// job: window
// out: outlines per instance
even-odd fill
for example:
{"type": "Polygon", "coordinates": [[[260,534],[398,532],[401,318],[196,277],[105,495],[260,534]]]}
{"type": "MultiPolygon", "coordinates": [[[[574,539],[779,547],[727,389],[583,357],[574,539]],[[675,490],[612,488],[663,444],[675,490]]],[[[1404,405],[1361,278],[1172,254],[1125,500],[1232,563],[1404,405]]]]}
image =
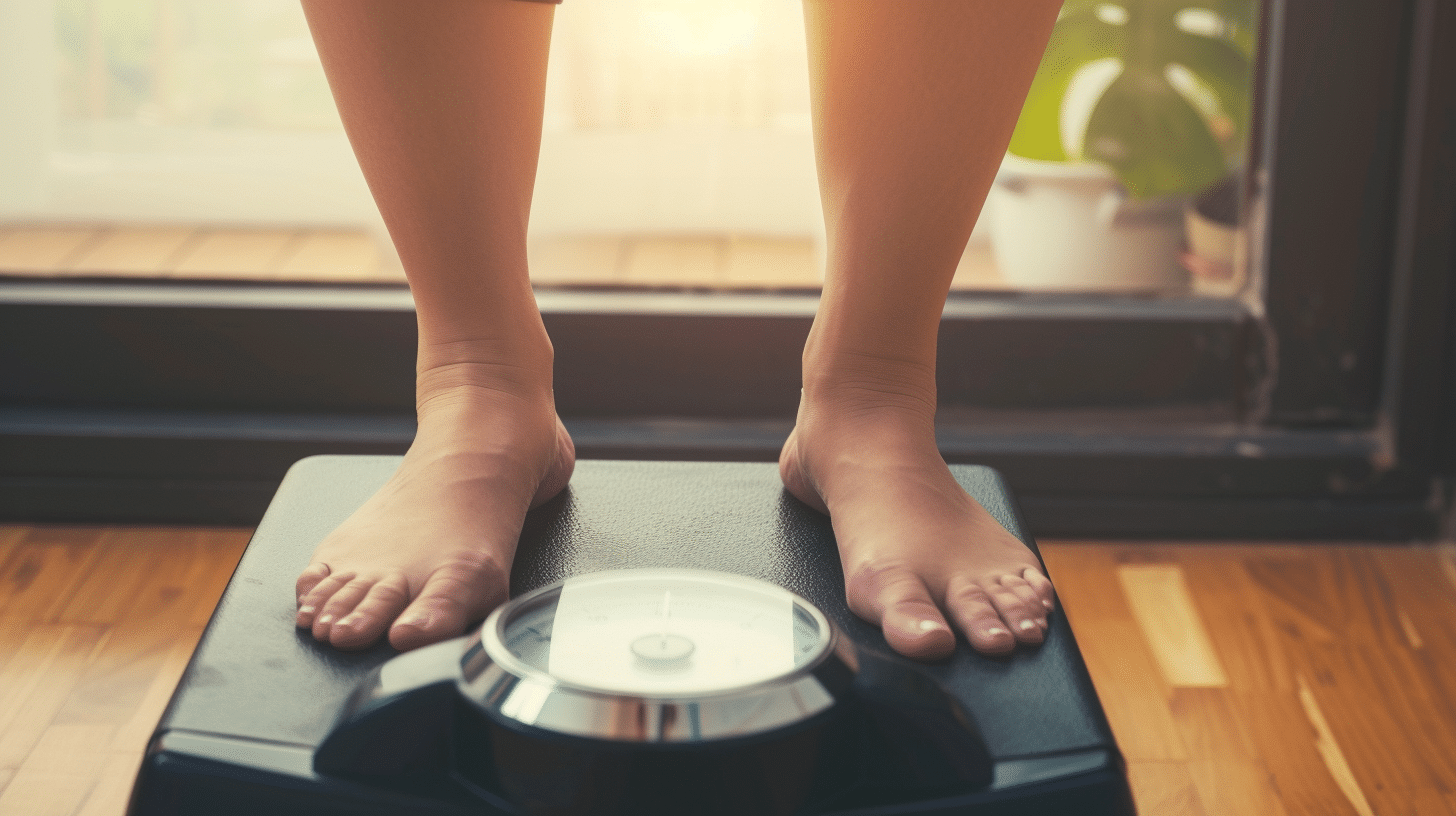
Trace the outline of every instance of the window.
{"type": "MultiPolygon", "coordinates": [[[[1453,266],[1456,64],[1438,44],[1456,36],[1456,5],[1447,0],[1358,3],[1348,0],[1268,0],[1263,7],[1249,189],[1252,296],[1243,299],[977,290],[952,296],[941,333],[942,447],[949,459],[997,465],[1017,488],[1036,532],[1081,535],[1298,535],[1406,537],[1431,533],[1439,517],[1440,475],[1449,467],[1452,355],[1450,274],[1453,266]]],[[[395,286],[73,281],[0,280],[0,430],[4,513],[15,517],[254,519],[287,463],[311,452],[397,452],[409,439],[413,326],[407,294],[395,286]]],[[[793,415],[799,351],[815,301],[810,293],[547,289],[539,297],[558,350],[558,400],[584,456],[772,459],[793,415]]],[[[30,24],[44,4],[14,4],[1,13],[30,24]]],[[[28,109],[12,81],[8,100],[28,109]]]]}

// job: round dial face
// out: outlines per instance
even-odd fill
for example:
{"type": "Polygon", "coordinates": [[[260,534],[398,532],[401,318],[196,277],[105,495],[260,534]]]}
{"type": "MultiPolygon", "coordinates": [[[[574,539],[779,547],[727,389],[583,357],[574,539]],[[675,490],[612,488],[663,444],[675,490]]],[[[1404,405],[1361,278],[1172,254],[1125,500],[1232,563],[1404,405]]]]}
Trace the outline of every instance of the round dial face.
{"type": "Polygon", "coordinates": [[[824,616],[810,604],[776,585],[742,576],[690,570],[632,570],[576,576],[539,596],[527,596],[503,611],[499,626],[500,644],[513,659],[568,685],[615,694],[676,697],[719,694],[776,679],[816,661],[830,647],[830,631],[824,616]]]}

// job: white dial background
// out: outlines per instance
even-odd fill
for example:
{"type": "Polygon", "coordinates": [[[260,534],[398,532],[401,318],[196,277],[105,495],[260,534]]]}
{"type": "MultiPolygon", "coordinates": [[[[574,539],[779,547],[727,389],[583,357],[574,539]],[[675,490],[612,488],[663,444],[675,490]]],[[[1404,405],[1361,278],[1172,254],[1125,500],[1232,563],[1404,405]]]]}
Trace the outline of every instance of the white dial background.
{"type": "Polygon", "coordinates": [[[564,582],[552,625],[547,669],[550,674],[566,682],[617,693],[671,696],[711,693],[758,683],[790,672],[795,666],[795,634],[794,595],[766,584],[763,589],[692,578],[613,579],[605,581],[586,576],[564,582]],[[631,645],[640,638],[664,634],[691,640],[693,649],[685,658],[662,661],[647,660],[635,653],[631,645]]]}

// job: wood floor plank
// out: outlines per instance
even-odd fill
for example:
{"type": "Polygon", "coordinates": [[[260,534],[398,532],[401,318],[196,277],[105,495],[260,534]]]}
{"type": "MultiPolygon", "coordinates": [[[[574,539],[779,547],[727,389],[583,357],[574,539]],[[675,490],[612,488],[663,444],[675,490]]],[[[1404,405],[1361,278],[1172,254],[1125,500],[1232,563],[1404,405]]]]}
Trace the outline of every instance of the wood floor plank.
{"type": "Polygon", "coordinates": [[[1402,630],[1406,637],[1408,643],[1414,649],[1419,650],[1424,648],[1424,640],[1414,622],[1409,615],[1404,609],[1398,609],[1397,613],[1402,630]]]}
{"type": "Polygon", "coordinates": [[[1448,563],[1443,553],[1439,550],[1405,547],[1390,547],[1374,550],[1372,559],[1388,584],[1399,589],[1393,602],[1403,617],[1402,628],[1410,628],[1406,639],[1420,641],[1418,648],[1427,648],[1426,639],[1432,639],[1431,648],[1449,650],[1456,658],[1456,619],[1448,613],[1456,599],[1456,587],[1444,575],[1444,565],[1448,563]]]}
{"type": "Polygon", "coordinates": [[[43,274],[59,274],[66,271],[70,262],[101,234],[101,229],[91,226],[57,226],[12,227],[0,229],[0,272],[43,274]]]}
{"type": "Polygon", "coordinates": [[[178,637],[159,664],[146,691],[124,721],[120,723],[114,732],[110,748],[116,752],[140,754],[145,748],[190,659],[201,630],[178,637]]]}
{"type": "Polygon", "coordinates": [[[94,771],[95,782],[82,804],[75,812],[75,816],[123,816],[126,812],[133,786],[143,758],[143,752],[139,750],[130,752],[112,751],[106,754],[104,759],[94,771]]]}
{"type": "Polygon", "coordinates": [[[64,622],[108,625],[107,636],[98,647],[57,716],[57,722],[104,722],[127,727],[125,749],[141,750],[171,692],[247,538],[247,530],[203,531],[162,528],[122,528],[112,531],[103,554],[90,564],[60,617],[64,622]]]}
{"type": "MultiPolygon", "coordinates": [[[[1277,794],[1281,808],[1291,814],[1350,816],[1355,813],[1348,800],[1338,789],[1316,747],[1317,734],[1302,710],[1296,693],[1236,693],[1237,707],[1257,746],[1255,756],[1261,767],[1241,769],[1247,773],[1240,796],[1253,796],[1259,779],[1277,794]]],[[[1208,763],[1202,770],[1194,767],[1194,776],[1206,801],[1211,801],[1223,792],[1230,792],[1228,780],[1220,776],[1227,769],[1240,769],[1238,757],[1202,761],[1208,763]]],[[[1230,808],[1215,812],[1232,813],[1257,813],[1270,811],[1258,809],[1241,810],[1230,808]]],[[[1242,803],[1243,807],[1267,807],[1255,801],[1242,803]]]]}
{"type": "MultiPolygon", "coordinates": [[[[1314,649],[1298,658],[1308,671],[1298,697],[1320,736],[1316,744],[1327,763],[1335,762],[1334,746],[1355,770],[1347,775],[1381,811],[1379,798],[1386,791],[1412,792],[1432,788],[1456,777],[1456,728],[1439,707],[1432,706],[1420,668],[1397,648],[1376,651],[1359,644],[1335,644],[1314,649]],[[1321,725],[1312,710],[1316,707],[1324,719],[1321,725]]],[[[1346,778],[1332,773],[1347,790],[1346,778]]]]}
{"type": "Polygon", "coordinates": [[[1169,709],[1189,760],[1255,755],[1257,747],[1249,728],[1238,713],[1236,697],[1222,688],[1173,688],[1170,693],[1169,709]]]}
{"type": "Polygon", "coordinates": [[[1306,683],[1300,677],[1299,686],[1299,696],[1302,707],[1316,733],[1315,746],[1331,776],[1358,816],[1374,816],[1374,812],[1351,768],[1343,750],[1330,727],[1321,707],[1306,683]]]}
{"type": "Polygon", "coordinates": [[[377,277],[384,259],[374,238],[365,232],[341,230],[310,230],[303,233],[291,244],[274,271],[279,278],[318,281],[341,281],[373,279],[377,277]]]}
{"type": "Polygon", "coordinates": [[[1131,761],[1181,761],[1189,758],[1177,724],[1168,703],[1169,691],[1136,625],[1129,621],[1100,620],[1090,621],[1082,620],[1073,628],[1113,731],[1123,752],[1131,761]]]}
{"type": "Polygon", "coordinates": [[[990,243],[976,241],[968,245],[960,260],[951,285],[951,290],[984,291],[1005,291],[1013,288],[1005,282],[992,253],[990,243]]]}
{"type": "Polygon", "coordinates": [[[193,226],[119,226],[104,230],[94,242],[76,256],[69,266],[71,272],[112,276],[158,277],[173,266],[197,231],[193,226]]]}
{"type": "Polygon", "coordinates": [[[71,590],[69,602],[56,613],[59,622],[115,624],[124,618],[161,624],[178,620],[196,621],[200,598],[206,618],[213,606],[205,601],[221,592],[226,579],[219,580],[218,562],[227,563],[218,550],[240,554],[247,541],[247,532],[238,530],[230,536],[205,538],[196,531],[179,528],[114,528],[97,556],[81,570],[82,578],[71,590]]]}
{"type": "Polygon", "coordinates": [[[97,558],[102,549],[95,544],[107,534],[102,528],[37,527],[32,529],[16,543],[0,577],[5,591],[0,597],[0,616],[43,622],[54,622],[88,565],[97,558]]]}
{"type": "Polygon", "coordinates": [[[1185,578],[1193,589],[1193,599],[1203,621],[1215,622],[1205,629],[1228,679],[1230,688],[1244,691],[1293,693],[1295,688],[1294,674],[1279,632],[1264,606],[1263,596],[1244,568],[1248,559],[1262,556],[1256,547],[1222,548],[1216,550],[1199,546],[1172,555],[1183,568],[1185,578]]]}
{"type": "Polygon", "coordinates": [[[1215,816],[1204,806],[1187,764],[1183,762],[1129,762],[1128,767],[1129,782],[1140,816],[1215,816]]]}
{"type": "Polygon", "coordinates": [[[3,564],[13,550],[28,533],[28,527],[21,525],[0,523],[0,564],[3,564]]]}
{"type": "Polygon", "coordinates": [[[105,765],[110,734],[106,726],[82,725],[60,725],[49,728],[37,742],[0,796],[0,816],[72,816],[88,797],[97,782],[97,770],[105,765]]]}
{"type": "Polygon", "coordinates": [[[1448,544],[1441,545],[1437,550],[1441,570],[1454,591],[1456,591],[1456,544],[1448,544]]]}
{"type": "Polygon", "coordinates": [[[1334,813],[1288,809],[1273,776],[1265,763],[1258,758],[1240,757],[1221,757],[1216,759],[1201,759],[1187,762],[1188,771],[1200,799],[1210,816],[1283,816],[1287,813],[1314,816],[1338,816],[1334,813]]]}
{"type": "MultiPolygon", "coordinates": [[[[1417,816],[1456,816],[1456,586],[1445,575],[1446,554],[1433,548],[1067,543],[1047,542],[1041,546],[1067,615],[1129,766],[1129,776],[1142,816],[1413,814],[1417,816]],[[1226,676],[1227,686],[1174,684],[1156,659],[1144,619],[1173,608],[1172,619],[1197,621],[1226,676]],[[1146,591],[1155,600],[1132,602],[1119,575],[1133,576],[1134,594],[1146,591]],[[1165,584],[1176,571],[1183,584],[1170,601],[1165,584]]],[[[0,813],[120,816],[142,751],[248,538],[247,530],[0,525],[0,813]]]]}
{"type": "Polygon", "coordinates": [[[193,532],[198,550],[198,557],[181,588],[186,602],[178,608],[181,621],[200,627],[209,621],[216,606],[252,536],[252,530],[232,528],[210,528],[193,532]]]}
{"type": "Polygon", "coordinates": [[[822,274],[812,241],[808,239],[782,239],[746,236],[735,236],[729,240],[720,284],[731,287],[775,289],[786,288],[818,288],[822,282],[822,274]]]}
{"type": "Polygon", "coordinates": [[[1062,613],[1067,615],[1118,742],[1129,761],[1169,762],[1186,760],[1188,756],[1168,703],[1170,691],[1121,593],[1115,590],[1117,562],[1113,550],[1096,545],[1042,545],[1043,554],[1059,595],[1062,613]]]}
{"type": "Polygon", "coordinates": [[[1346,612],[1341,629],[1341,641],[1370,645],[1386,644],[1404,638],[1404,632],[1399,619],[1399,593],[1387,582],[1371,547],[1343,546],[1334,549],[1330,561],[1334,568],[1332,575],[1332,591],[1346,612]]]}
{"type": "Polygon", "coordinates": [[[13,662],[19,665],[14,680],[7,678],[0,691],[0,768],[18,768],[45,734],[78,681],[89,659],[105,632],[103,628],[86,626],[39,626],[32,630],[13,662]]]}
{"type": "Polygon", "coordinates": [[[1314,559],[1305,554],[1295,557],[1260,557],[1247,560],[1244,567],[1264,599],[1266,611],[1279,629],[1300,643],[1327,643],[1336,641],[1344,629],[1348,610],[1344,609],[1335,595],[1335,567],[1326,558],[1314,559]]]}
{"type": "Polygon", "coordinates": [[[113,751],[106,754],[104,760],[95,771],[95,783],[81,806],[75,811],[75,816],[123,816],[126,812],[133,786],[143,758],[143,752],[139,750],[130,752],[113,751]]]}
{"type": "Polygon", "coordinates": [[[278,275],[278,266],[291,252],[293,245],[301,239],[302,233],[296,230],[217,229],[200,231],[196,240],[188,245],[168,271],[175,277],[186,278],[259,279],[275,279],[278,275]]]}
{"type": "MultiPolygon", "coordinates": [[[[1316,742],[1325,761],[1335,762],[1332,745],[1354,761],[1354,783],[1378,812],[1387,811],[1382,796],[1401,797],[1448,783],[1456,774],[1456,709],[1449,678],[1451,661],[1456,659],[1456,644],[1448,640],[1441,624],[1456,612],[1456,604],[1444,591],[1431,598],[1423,589],[1423,578],[1408,572],[1401,582],[1391,581],[1386,566],[1397,562],[1386,556],[1384,566],[1378,548],[1326,547],[1304,572],[1313,584],[1301,601],[1307,609],[1330,610],[1317,638],[1308,640],[1311,628],[1290,615],[1281,626],[1285,650],[1305,681],[1298,694],[1303,709],[1316,702],[1322,712],[1339,711],[1327,719],[1331,737],[1316,742]],[[1431,639],[1421,635],[1419,648],[1413,647],[1399,624],[1401,604],[1422,609],[1422,616],[1432,618],[1431,639]],[[1321,591],[1327,596],[1315,599],[1313,593],[1321,591]]],[[[1275,618],[1289,611],[1288,607],[1270,602],[1275,618]]],[[[1353,783],[1331,771],[1348,792],[1353,783]]]]}
{"type": "Polygon", "coordinates": [[[1079,621],[1108,619],[1131,622],[1132,618],[1125,599],[1116,589],[1115,576],[1120,548],[1097,542],[1040,542],[1039,548],[1059,598],[1061,611],[1066,614],[1075,628],[1079,621]]]}
{"type": "Polygon", "coordinates": [[[621,283],[623,279],[624,239],[619,236],[551,236],[532,240],[528,246],[530,273],[533,283],[550,286],[564,285],[604,286],[621,283]]]}
{"type": "Polygon", "coordinates": [[[715,288],[722,285],[726,258],[725,240],[718,237],[662,237],[645,236],[626,239],[624,251],[621,282],[631,285],[648,286],[679,286],[715,288]]]}
{"type": "Polygon", "coordinates": [[[1175,687],[1226,687],[1228,680],[1188,590],[1181,568],[1175,565],[1126,565],[1118,568],[1117,576],[1134,618],[1148,643],[1168,685],[1175,687]]]}
{"type": "MultiPolygon", "coordinates": [[[[289,280],[317,282],[402,283],[406,281],[392,250],[367,231],[342,229],[284,229],[100,223],[84,225],[48,225],[0,228],[0,274],[207,278],[246,280],[289,280]]],[[[533,238],[529,249],[532,282],[546,286],[587,286],[640,285],[669,287],[755,289],[816,288],[822,283],[821,264],[811,239],[726,235],[691,236],[580,235],[533,238]]],[[[966,255],[953,286],[957,288],[1004,289],[984,244],[966,255]]]]}

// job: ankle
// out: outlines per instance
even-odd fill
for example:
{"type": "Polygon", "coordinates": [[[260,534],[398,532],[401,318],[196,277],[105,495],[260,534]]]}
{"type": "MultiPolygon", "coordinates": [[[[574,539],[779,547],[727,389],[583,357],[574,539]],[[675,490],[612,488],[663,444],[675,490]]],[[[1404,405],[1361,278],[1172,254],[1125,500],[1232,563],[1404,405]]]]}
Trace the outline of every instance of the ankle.
{"type": "Polygon", "coordinates": [[[507,395],[534,402],[542,401],[551,402],[554,350],[542,327],[539,332],[523,332],[503,342],[493,338],[455,340],[420,344],[416,384],[416,411],[425,411],[429,406],[445,401],[469,400],[470,395],[491,396],[507,395]]]}
{"type": "Polygon", "coordinates": [[[805,413],[855,416],[892,415],[916,417],[933,423],[936,407],[935,363],[860,352],[812,352],[805,350],[800,420],[806,419],[805,413]]]}

